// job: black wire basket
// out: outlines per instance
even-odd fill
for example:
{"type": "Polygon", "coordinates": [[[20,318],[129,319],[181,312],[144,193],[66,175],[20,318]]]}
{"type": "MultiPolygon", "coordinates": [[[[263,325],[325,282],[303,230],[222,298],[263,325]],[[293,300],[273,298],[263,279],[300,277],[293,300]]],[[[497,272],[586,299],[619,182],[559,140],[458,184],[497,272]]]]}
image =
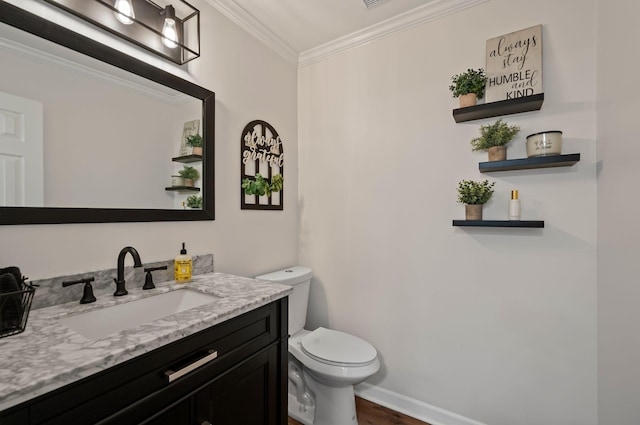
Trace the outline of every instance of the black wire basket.
{"type": "Polygon", "coordinates": [[[21,282],[22,290],[12,292],[0,293],[0,338],[9,336],[21,333],[25,330],[30,309],[35,290],[35,286],[21,282]]]}

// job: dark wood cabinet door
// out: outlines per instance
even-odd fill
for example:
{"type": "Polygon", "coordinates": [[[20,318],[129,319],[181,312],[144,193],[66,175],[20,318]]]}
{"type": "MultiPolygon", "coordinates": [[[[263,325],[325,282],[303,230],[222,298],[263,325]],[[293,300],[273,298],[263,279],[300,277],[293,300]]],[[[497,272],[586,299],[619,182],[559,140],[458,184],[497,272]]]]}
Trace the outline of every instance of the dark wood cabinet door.
{"type": "Polygon", "coordinates": [[[278,346],[273,346],[251,357],[235,368],[222,376],[195,396],[195,406],[196,424],[224,425],[229,424],[258,425],[278,425],[279,408],[278,401],[278,346]]]}
{"type": "Polygon", "coordinates": [[[29,423],[29,417],[27,409],[22,409],[6,415],[0,415],[0,424],[5,425],[24,425],[29,423]]]}
{"type": "Polygon", "coordinates": [[[188,399],[180,403],[164,412],[159,416],[148,421],[142,422],[146,425],[192,425],[193,421],[191,420],[192,400],[188,399]]]}

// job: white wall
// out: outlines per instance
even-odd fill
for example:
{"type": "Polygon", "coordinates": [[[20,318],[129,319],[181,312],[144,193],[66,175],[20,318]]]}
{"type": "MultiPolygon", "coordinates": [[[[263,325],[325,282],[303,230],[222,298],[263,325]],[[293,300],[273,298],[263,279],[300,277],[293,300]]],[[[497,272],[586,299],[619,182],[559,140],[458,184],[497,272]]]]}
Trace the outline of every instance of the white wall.
{"type": "MultiPolygon", "coordinates": [[[[114,267],[119,250],[128,244],[138,248],[144,263],[174,257],[179,252],[180,242],[185,241],[191,254],[214,253],[215,270],[250,276],[297,262],[297,151],[296,68],[224,17],[204,0],[191,2],[201,13],[201,57],[181,69],[149,56],[139,49],[129,47],[127,51],[181,75],[189,71],[193,80],[216,93],[216,136],[215,156],[216,221],[203,222],[47,225],[27,226],[0,226],[0,237],[4,242],[0,250],[0,257],[5,265],[17,265],[32,279],[114,267]],[[282,138],[286,155],[285,172],[285,208],[283,212],[240,211],[240,141],[242,128],[253,119],[263,119],[275,126],[282,138]]],[[[20,6],[29,6],[32,2],[19,1],[20,6]]]]}
{"type": "Polygon", "coordinates": [[[323,325],[353,333],[370,341],[379,351],[383,369],[368,382],[386,390],[492,425],[588,425],[596,423],[596,254],[595,1],[494,1],[420,26],[300,69],[299,75],[300,262],[314,269],[308,324],[310,329],[323,325]],[[542,23],[545,102],[541,111],[505,117],[507,123],[521,125],[522,132],[509,148],[509,158],[525,157],[525,135],[544,130],[564,131],[563,153],[581,152],[582,161],[570,168],[479,174],[477,162],[486,160],[486,154],[471,152],[469,141],[488,120],[455,124],[450,112],[457,104],[448,91],[451,76],[466,69],[484,67],[486,39],[542,23]],[[457,182],[468,178],[496,180],[497,193],[485,209],[486,219],[507,219],[509,190],[520,189],[523,219],[545,219],[545,230],[469,229],[451,227],[451,220],[464,218],[463,206],[455,203],[457,182]]]}
{"type": "Polygon", "coordinates": [[[640,370],[637,363],[640,358],[640,334],[638,330],[640,315],[638,304],[640,297],[638,250],[637,241],[640,236],[640,225],[636,216],[640,203],[635,195],[640,172],[638,162],[640,147],[637,136],[638,106],[632,94],[640,62],[634,46],[640,38],[640,29],[636,22],[640,12],[640,4],[623,0],[607,1],[599,0],[598,5],[598,133],[598,332],[599,424],[636,425],[640,422],[640,370]]]}

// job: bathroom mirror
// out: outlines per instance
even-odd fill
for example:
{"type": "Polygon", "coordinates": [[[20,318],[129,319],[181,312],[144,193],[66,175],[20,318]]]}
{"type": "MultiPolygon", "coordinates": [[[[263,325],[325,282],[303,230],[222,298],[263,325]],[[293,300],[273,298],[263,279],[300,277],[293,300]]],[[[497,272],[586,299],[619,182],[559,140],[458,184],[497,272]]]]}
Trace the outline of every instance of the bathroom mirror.
{"type": "MultiPolygon", "coordinates": [[[[27,99],[42,100],[44,111],[42,193],[27,202],[0,198],[0,224],[23,224],[214,220],[214,93],[180,77],[162,70],[9,4],[0,2],[0,59],[3,64],[2,80],[16,83],[0,85],[0,94],[20,95],[27,99]],[[204,141],[202,161],[184,164],[171,159],[181,156],[182,129],[186,122],[196,122],[204,141]],[[166,190],[171,187],[171,176],[186,165],[200,169],[199,191],[189,192],[166,190]],[[185,210],[182,204],[188,195],[202,196],[202,209],[185,210]],[[40,54],[23,54],[30,46],[21,44],[30,39],[43,43],[33,48],[36,52],[46,51],[44,61],[40,54]],[[2,35],[18,33],[17,49],[2,35]],[[58,60],[56,52],[63,49],[66,53],[58,60]],[[23,85],[24,93],[17,93],[19,85],[23,85]],[[61,79],[52,80],[57,73],[61,79]]],[[[6,185],[11,176],[0,164],[0,184],[6,185]]],[[[0,125],[0,138],[13,124],[5,119],[0,125]]]]}

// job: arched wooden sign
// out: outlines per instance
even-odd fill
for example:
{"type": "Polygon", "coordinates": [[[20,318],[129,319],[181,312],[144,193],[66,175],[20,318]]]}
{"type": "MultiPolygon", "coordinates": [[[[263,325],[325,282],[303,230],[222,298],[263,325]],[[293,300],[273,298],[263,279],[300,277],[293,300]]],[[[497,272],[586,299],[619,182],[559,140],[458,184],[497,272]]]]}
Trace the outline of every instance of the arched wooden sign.
{"type": "Polygon", "coordinates": [[[283,189],[284,167],[284,153],[281,139],[276,130],[269,123],[259,120],[255,120],[246,125],[241,136],[241,209],[276,210],[283,210],[284,193],[283,189]]]}

